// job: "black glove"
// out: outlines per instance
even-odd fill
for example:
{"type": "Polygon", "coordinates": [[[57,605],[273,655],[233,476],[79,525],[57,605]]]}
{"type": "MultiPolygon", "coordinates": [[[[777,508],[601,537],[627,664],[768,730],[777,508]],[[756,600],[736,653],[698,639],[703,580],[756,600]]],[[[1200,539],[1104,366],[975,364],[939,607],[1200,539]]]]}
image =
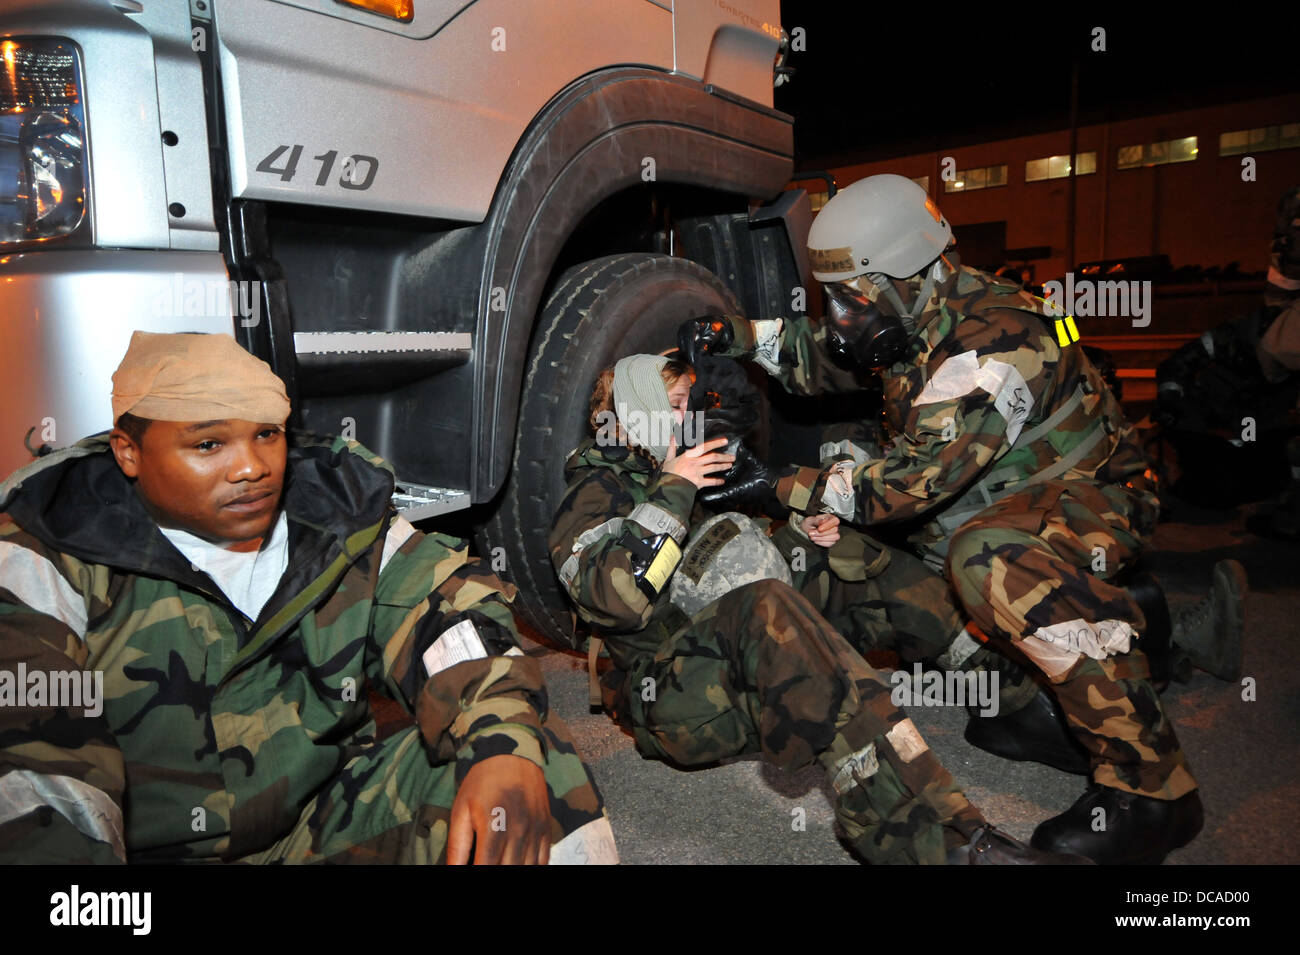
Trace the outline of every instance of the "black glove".
{"type": "Polygon", "coordinates": [[[724,351],[734,342],[734,333],[731,321],[725,316],[709,315],[686,320],[679,328],[677,339],[679,349],[690,364],[695,365],[699,354],[716,354],[724,351]]]}
{"type": "Polygon", "coordinates": [[[743,442],[735,448],[736,461],[731,469],[726,472],[723,485],[703,489],[697,493],[697,499],[715,511],[751,509],[765,510],[768,504],[774,502],[777,477],[743,442]]]}

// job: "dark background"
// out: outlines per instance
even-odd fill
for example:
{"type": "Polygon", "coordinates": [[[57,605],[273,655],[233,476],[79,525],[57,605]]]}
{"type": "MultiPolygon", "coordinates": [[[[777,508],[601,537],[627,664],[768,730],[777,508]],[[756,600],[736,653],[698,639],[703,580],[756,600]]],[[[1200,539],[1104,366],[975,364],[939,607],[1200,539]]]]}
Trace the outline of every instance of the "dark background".
{"type": "Polygon", "coordinates": [[[796,170],[802,171],[1068,128],[1072,65],[1079,66],[1079,125],[1268,96],[1300,88],[1300,15],[1294,7],[1216,4],[1221,16],[1192,16],[1190,4],[1165,15],[1093,12],[1028,14],[1020,5],[968,5],[977,17],[922,2],[895,5],[891,13],[878,3],[784,0],[781,19],[787,32],[803,26],[807,50],[790,54],[786,63],[798,72],[775,93],[776,107],[795,116],[796,170]],[[1106,52],[1092,52],[1092,28],[1105,27],[1106,52]]]}

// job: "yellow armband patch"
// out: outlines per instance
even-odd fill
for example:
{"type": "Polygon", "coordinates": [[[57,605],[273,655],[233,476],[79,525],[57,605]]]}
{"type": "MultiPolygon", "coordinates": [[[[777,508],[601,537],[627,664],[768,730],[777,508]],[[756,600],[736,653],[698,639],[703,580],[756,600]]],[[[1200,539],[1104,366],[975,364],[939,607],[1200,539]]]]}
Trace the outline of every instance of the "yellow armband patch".
{"type": "Polygon", "coordinates": [[[662,544],[644,574],[645,581],[653,588],[656,593],[661,593],[664,587],[681,560],[683,551],[671,537],[665,537],[662,544]]]}

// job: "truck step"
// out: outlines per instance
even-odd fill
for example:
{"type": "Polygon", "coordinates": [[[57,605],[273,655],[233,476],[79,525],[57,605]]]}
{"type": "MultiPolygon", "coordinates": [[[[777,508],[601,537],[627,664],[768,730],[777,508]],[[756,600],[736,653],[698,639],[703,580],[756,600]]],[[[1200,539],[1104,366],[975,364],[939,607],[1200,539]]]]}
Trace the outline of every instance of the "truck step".
{"type": "Polygon", "coordinates": [[[294,332],[294,345],[299,371],[299,382],[306,396],[385,391],[468,363],[472,350],[472,334],[465,332],[404,332],[362,331],[358,332],[294,332]]]}
{"type": "Polygon", "coordinates": [[[402,482],[398,482],[392,497],[392,502],[399,513],[413,523],[420,520],[469,507],[471,502],[468,490],[433,487],[402,482]]]}
{"type": "Polygon", "coordinates": [[[305,356],[344,354],[412,353],[447,359],[468,359],[472,343],[471,333],[445,332],[411,332],[355,331],[351,332],[294,332],[294,348],[300,360],[305,356]]]}

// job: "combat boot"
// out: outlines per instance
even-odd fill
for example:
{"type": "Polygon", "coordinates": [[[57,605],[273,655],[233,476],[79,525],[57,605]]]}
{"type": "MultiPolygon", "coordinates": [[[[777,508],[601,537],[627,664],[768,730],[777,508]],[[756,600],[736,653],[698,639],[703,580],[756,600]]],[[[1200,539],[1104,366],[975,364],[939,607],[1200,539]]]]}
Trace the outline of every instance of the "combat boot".
{"type": "Polygon", "coordinates": [[[1134,576],[1126,590],[1141,610],[1146,622],[1146,627],[1141,636],[1138,647],[1146,657],[1150,670],[1152,684],[1158,693],[1163,693],[1173,677],[1184,683],[1190,678],[1190,671],[1179,671],[1172,643],[1172,627],[1171,616],[1163,589],[1155,578],[1145,572],[1134,576]]]}
{"type": "Polygon", "coordinates": [[[1009,760],[1038,762],[1068,773],[1087,776],[1091,771],[1091,758],[1068,731],[1064,716],[1052,695],[1042,688],[1025,706],[1010,712],[1002,712],[995,716],[979,716],[976,707],[970,707],[971,714],[964,733],[966,741],[977,748],[1009,760]]]}
{"type": "Polygon", "coordinates": [[[1300,539],[1300,484],[1293,481],[1277,500],[1272,516],[1271,536],[1275,536],[1292,541],[1300,539]]]}
{"type": "Polygon", "coordinates": [[[1172,635],[1175,650],[1185,653],[1192,665],[1223,680],[1235,682],[1241,678],[1242,659],[1243,604],[1248,585],[1244,567],[1237,560],[1223,560],[1215,564],[1211,593],[1192,608],[1176,615],[1172,635]]]}
{"type": "Polygon", "coordinates": [[[1159,865],[1168,853],[1189,843],[1202,830],[1203,809],[1197,790],[1171,801],[1136,795],[1093,782],[1071,809],[1038,825],[1031,840],[1032,847],[1047,852],[1082,854],[1100,865],[1138,864],[1159,865]]]}
{"type": "Polygon", "coordinates": [[[1291,481],[1282,492],[1273,508],[1270,535],[1293,541],[1300,538],[1300,437],[1292,437],[1287,441],[1286,452],[1291,471],[1291,481]]]}
{"type": "Polygon", "coordinates": [[[949,865],[1092,865],[1092,860],[1078,854],[1043,852],[1030,847],[1002,832],[990,824],[981,827],[974,832],[970,843],[950,850],[947,857],[949,865]]]}

